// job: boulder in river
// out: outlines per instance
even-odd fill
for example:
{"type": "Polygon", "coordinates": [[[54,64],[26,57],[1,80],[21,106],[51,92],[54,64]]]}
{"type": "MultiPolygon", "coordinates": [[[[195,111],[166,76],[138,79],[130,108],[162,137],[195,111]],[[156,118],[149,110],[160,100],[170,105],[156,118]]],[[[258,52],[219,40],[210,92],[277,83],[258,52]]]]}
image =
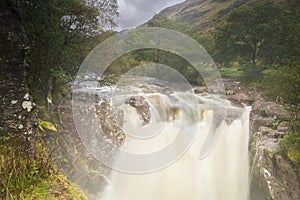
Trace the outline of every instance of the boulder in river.
{"type": "Polygon", "coordinates": [[[141,116],[144,122],[144,124],[148,124],[150,120],[151,117],[150,108],[149,104],[145,98],[146,97],[140,96],[132,96],[125,102],[136,109],[137,113],[141,116]]]}

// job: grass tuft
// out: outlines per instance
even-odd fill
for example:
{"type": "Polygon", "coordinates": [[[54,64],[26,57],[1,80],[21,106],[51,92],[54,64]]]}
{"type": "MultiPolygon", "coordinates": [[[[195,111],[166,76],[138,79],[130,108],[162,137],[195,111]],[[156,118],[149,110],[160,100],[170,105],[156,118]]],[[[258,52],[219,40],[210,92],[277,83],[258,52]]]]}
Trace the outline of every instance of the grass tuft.
{"type": "Polygon", "coordinates": [[[58,199],[67,200],[84,200],[86,198],[79,190],[76,186],[67,181],[65,177],[59,174],[51,160],[48,156],[45,148],[43,142],[39,141],[32,145],[28,138],[8,134],[4,136],[0,135],[0,199],[15,200],[37,200],[35,199],[44,200],[60,200],[58,199]]]}

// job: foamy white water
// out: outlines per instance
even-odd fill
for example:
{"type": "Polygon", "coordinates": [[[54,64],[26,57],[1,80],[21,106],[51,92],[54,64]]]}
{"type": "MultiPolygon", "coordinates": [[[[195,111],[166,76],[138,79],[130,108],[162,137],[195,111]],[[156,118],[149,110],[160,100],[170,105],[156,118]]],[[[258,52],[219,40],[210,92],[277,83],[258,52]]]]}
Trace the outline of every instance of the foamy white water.
{"type": "MultiPolygon", "coordinates": [[[[143,125],[139,115],[134,108],[124,102],[131,94],[117,97],[114,101],[115,105],[123,110],[125,115],[123,129],[127,135],[125,143],[122,150],[132,153],[137,153],[144,154],[156,152],[163,148],[173,141],[179,130],[184,131],[183,135],[196,130],[196,137],[191,145],[178,160],[162,169],[151,173],[139,174],[131,174],[112,170],[109,179],[110,184],[108,184],[101,195],[100,200],[247,200],[249,189],[248,143],[249,137],[249,119],[250,107],[241,108],[237,107],[226,101],[225,105],[217,102],[211,102],[211,98],[196,95],[197,102],[190,102],[191,96],[196,94],[189,92],[177,92],[169,94],[155,93],[142,93],[151,106],[151,119],[149,125],[158,133],[145,138],[145,132],[148,128],[142,129],[136,128],[143,125]],[[219,135],[215,145],[213,143],[205,146],[206,138],[211,135],[219,135]],[[225,117],[222,112],[221,106],[226,106],[227,116],[225,117]],[[145,139],[138,138],[139,135],[145,139]],[[207,146],[211,149],[205,150],[207,146]],[[140,130],[145,130],[142,134],[140,130]],[[201,155],[204,150],[205,154],[201,155]],[[172,100],[176,97],[176,101],[172,100]]],[[[122,159],[117,156],[115,163],[122,159]]]]}

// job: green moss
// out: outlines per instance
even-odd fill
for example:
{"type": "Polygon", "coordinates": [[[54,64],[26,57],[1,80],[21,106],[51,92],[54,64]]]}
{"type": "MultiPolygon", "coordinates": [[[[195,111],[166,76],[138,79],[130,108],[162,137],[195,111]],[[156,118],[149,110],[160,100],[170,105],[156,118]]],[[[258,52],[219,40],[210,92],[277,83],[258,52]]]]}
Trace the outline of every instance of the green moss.
{"type": "Polygon", "coordinates": [[[60,199],[67,200],[85,200],[86,198],[79,190],[76,186],[67,181],[65,177],[60,175],[53,175],[46,179],[45,179],[33,187],[30,188],[26,193],[22,193],[19,197],[23,200],[37,200],[35,199],[44,200],[62,200],[60,199]]]}
{"type": "Polygon", "coordinates": [[[287,154],[290,160],[295,163],[300,163],[300,149],[295,147],[291,147],[290,149],[289,147],[287,154]]]}
{"type": "Polygon", "coordinates": [[[291,132],[281,140],[280,145],[280,146],[282,150],[288,157],[292,162],[296,164],[300,164],[300,132],[291,132]]]}

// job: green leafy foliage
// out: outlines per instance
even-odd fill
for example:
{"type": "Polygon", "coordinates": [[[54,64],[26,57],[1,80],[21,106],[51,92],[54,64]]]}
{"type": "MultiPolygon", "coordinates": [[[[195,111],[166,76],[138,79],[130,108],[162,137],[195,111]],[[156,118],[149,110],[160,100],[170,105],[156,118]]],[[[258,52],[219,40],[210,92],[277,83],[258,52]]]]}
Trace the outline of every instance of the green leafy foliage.
{"type": "Polygon", "coordinates": [[[65,85],[74,78],[81,63],[89,51],[96,45],[104,39],[101,37],[107,37],[108,35],[104,29],[111,28],[115,25],[114,18],[118,15],[116,1],[106,0],[73,0],[63,1],[41,0],[31,1],[21,0],[20,5],[24,14],[23,23],[29,41],[26,54],[26,60],[30,67],[29,72],[29,85],[35,98],[40,105],[47,105],[48,107],[59,102],[62,97],[56,93],[64,93],[65,85]]]}
{"type": "Polygon", "coordinates": [[[291,161],[296,164],[300,164],[300,122],[298,117],[298,119],[296,118],[294,122],[293,129],[295,129],[291,132],[281,140],[280,145],[281,148],[291,161]]]}
{"type": "Polygon", "coordinates": [[[38,123],[38,128],[42,131],[43,131],[44,133],[45,129],[52,131],[55,131],[56,133],[57,130],[53,124],[51,122],[39,120],[38,123]]]}
{"type": "MultiPolygon", "coordinates": [[[[56,122],[56,115],[53,113],[48,104],[58,104],[62,98],[66,95],[68,88],[68,83],[74,78],[81,63],[87,54],[94,46],[115,33],[111,30],[115,25],[114,21],[118,14],[116,0],[21,0],[14,2],[22,9],[22,28],[24,27],[27,38],[25,49],[26,61],[29,65],[28,70],[28,85],[38,108],[45,108],[42,116],[35,116],[45,120],[38,120],[38,129],[34,130],[26,135],[8,134],[0,133],[0,199],[19,199],[23,200],[38,199],[87,199],[78,190],[76,187],[68,182],[65,177],[59,175],[51,157],[48,157],[44,143],[42,131],[57,131],[56,127],[49,121],[56,122]],[[49,101],[45,100],[49,97],[49,101]]],[[[18,10],[12,10],[12,12],[18,12],[18,10]]],[[[15,13],[19,17],[20,13],[15,13]]],[[[30,114],[27,118],[30,120],[30,114]]],[[[37,110],[41,113],[41,109],[37,110]]]]}
{"type": "Polygon", "coordinates": [[[86,199],[76,187],[68,182],[65,177],[59,175],[53,163],[51,158],[49,158],[44,145],[42,141],[36,141],[35,145],[30,144],[30,141],[12,134],[0,135],[0,199],[15,200],[13,199],[29,200],[42,199],[40,200],[53,199],[86,199]]]}
{"type": "Polygon", "coordinates": [[[289,104],[296,105],[300,103],[300,67],[298,66],[281,66],[277,67],[275,66],[271,72],[265,78],[263,84],[267,94],[274,99],[279,98],[285,103],[289,104]]]}
{"type": "Polygon", "coordinates": [[[215,53],[216,61],[223,63],[227,63],[238,60],[249,63],[255,67],[259,59],[260,62],[272,62],[272,55],[274,48],[275,33],[278,32],[278,27],[277,22],[280,16],[280,7],[272,1],[262,1],[251,5],[246,5],[234,10],[228,14],[225,24],[217,29],[215,36],[215,48],[216,52],[215,53]]]}
{"type": "MultiPolygon", "coordinates": [[[[118,77],[134,67],[141,65],[152,63],[157,63],[165,65],[171,67],[185,77],[186,80],[195,85],[201,85],[204,83],[202,78],[200,77],[199,73],[191,64],[181,57],[177,55],[170,52],[167,52],[163,50],[155,49],[145,49],[141,50],[134,51],[123,56],[115,60],[109,67],[104,74],[105,77],[112,77],[108,75],[114,74],[113,78],[110,78],[110,80],[105,80],[109,82],[115,82],[112,80],[118,79],[118,77]]],[[[152,72],[153,76],[157,78],[162,78],[162,80],[172,80],[171,74],[167,72],[162,74],[157,74],[156,72],[152,72]]],[[[146,76],[151,74],[151,72],[148,68],[145,72],[147,72],[146,76]]],[[[140,75],[144,74],[141,71],[139,74],[140,75]]],[[[164,70],[160,71],[161,72],[164,70]]]]}

